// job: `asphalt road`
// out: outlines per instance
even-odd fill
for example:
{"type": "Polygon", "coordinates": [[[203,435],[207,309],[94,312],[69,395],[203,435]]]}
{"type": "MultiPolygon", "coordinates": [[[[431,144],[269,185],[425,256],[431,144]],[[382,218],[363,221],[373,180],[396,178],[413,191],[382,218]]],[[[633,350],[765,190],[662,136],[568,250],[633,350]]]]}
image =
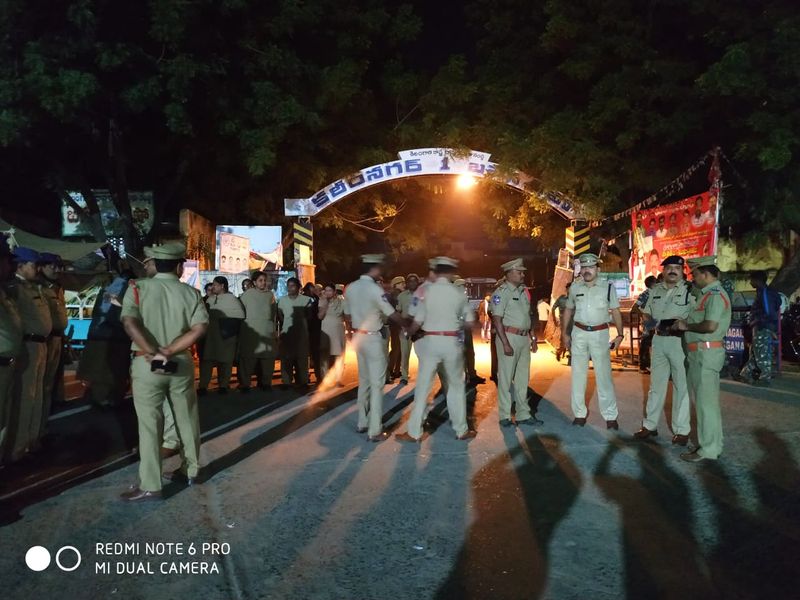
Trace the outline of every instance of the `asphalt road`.
{"type": "MultiPolygon", "coordinates": [[[[609,434],[592,399],[588,427],[572,427],[569,406],[569,370],[544,349],[534,360],[531,388],[543,426],[514,429],[498,428],[495,386],[489,382],[470,392],[471,418],[480,435],[469,443],[454,440],[441,396],[435,398],[429,436],[419,448],[392,440],[374,445],[355,432],[355,372],[350,359],[345,386],[296,398],[289,393],[207,396],[203,410],[205,483],[189,488],[169,483],[165,502],[130,506],[116,499],[128,484],[136,482],[135,441],[120,417],[107,417],[121,432],[113,435],[109,424],[64,438],[76,447],[92,447],[97,431],[108,433],[107,452],[95,452],[93,471],[62,481],[63,471],[51,472],[55,483],[13,497],[24,477],[0,486],[7,499],[0,539],[0,578],[6,598],[80,598],[329,599],[727,598],[796,598],[794,577],[800,539],[800,376],[786,373],[770,390],[724,381],[722,398],[726,451],[718,463],[697,466],[680,461],[663,421],[658,443],[642,445],[630,438],[639,425],[648,380],[634,370],[614,371],[622,431],[609,434]],[[26,551],[37,544],[50,551],[50,566],[38,573],[25,566],[26,551]]],[[[409,387],[387,386],[384,419],[390,430],[403,431],[414,382],[409,387]]],[[[488,373],[488,349],[478,342],[479,372],[488,373]]],[[[52,459],[64,462],[62,446],[52,459]]]]}

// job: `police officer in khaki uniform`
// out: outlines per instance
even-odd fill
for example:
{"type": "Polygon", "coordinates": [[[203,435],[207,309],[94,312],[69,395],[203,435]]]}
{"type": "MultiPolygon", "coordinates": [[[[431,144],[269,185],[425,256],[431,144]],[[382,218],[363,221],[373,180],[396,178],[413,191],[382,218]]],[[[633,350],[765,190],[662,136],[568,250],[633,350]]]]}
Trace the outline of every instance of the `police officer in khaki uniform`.
{"type": "Polygon", "coordinates": [[[422,428],[434,375],[441,364],[447,389],[447,404],[451,422],[458,440],[467,440],[475,437],[477,432],[468,430],[466,414],[466,402],[464,378],[464,356],[463,341],[465,323],[471,326],[474,318],[462,289],[452,285],[458,262],[445,256],[434,259],[436,280],[427,288],[424,299],[416,308],[414,321],[409,330],[412,335],[421,329],[425,340],[425,349],[419,356],[419,366],[413,406],[408,422],[408,431],[395,436],[401,441],[420,442],[423,434],[422,428]]]}
{"type": "Polygon", "coordinates": [[[502,264],[506,280],[496,289],[491,298],[492,318],[497,338],[496,347],[498,367],[498,408],[500,425],[504,427],[512,427],[511,414],[512,401],[516,402],[516,425],[536,425],[542,422],[531,415],[528,397],[528,386],[530,378],[531,351],[537,351],[536,337],[531,328],[531,293],[524,284],[525,267],[521,257],[502,264]]]}
{"type": "Polygon", "coordinates": [[[160,449],[163,433],[163,405],[165,396],[170,400],[181,442],[181,467],[166,477],[193,484],[199,472],[200,430],[191,346],[206,333],[209,317],[198,291],[180,281],[178,273],[185,256],[185,246],[179,242],[151,248],[157,274],[150,279],[133,281],[124,297],[121,316],[126,331],[131,338],[134,355],[131,370],[134,404],[138,418],[140,465],[138,486],[133,486],[120,497],[131,502],[161,499],[162,479],[160,449]]]}
{"type": "MultiPolygon", "coordinates": [[[[466,382],[469,386],[473,387],[486,382],[485,378],[479,376],[476,371],[473,333],[471,326],[465,327],[464,344],[464,367],[466,382]]],[[[462,278],[458,277],[453,281],[453,285],[457,287],[463,293],[469,304],[469,301],[466,290],[466,280],[462,278]]]]}
{"type": "Polygon", "coordinates": [[[258,271],[252,274],[253,287],[244,292],[239,299],[244,307],[246,316],[239,337],[239,390],[244,393],[249,392],[252,376],[258,363],[260,367],[259,387],[266,392],[271,390],[277,346],[275,335],[275,325],[277,309],[274,293],[269,288],[269,279],[265,273],[258,271]]]}
{"type": "Polygon", "coordinates": [[[587,419],[586,392],[589,358],[593,361],[600,410],[608,429],[618,430],[618,412],[611,374],[610,350],[616,349],[624,339],[622,320],[617,296],[613,284],[599,279],[599,257],[590,253],[583,253],[579,258],[581,279],[575,281],[570,288],[562,319],[562,339],[564,347],[571,352],[572,365],[571,376],[571,404],[574,416],[573,425],[584,426],[587,419]],[[609,345],[609,311],[613,317],[617,335],[609,345]],[[574,313],[573,329],[567,330],[574,313]]]}
{"type": "Polygon", "coordinates": [[[28,248],[18,247],[13,252],[16,271],[14,280],[7,285],[7,293],[17,306],[21,317],[24,342],[15,372],[12,412],[12,427],[15,432],[11,455],[12,462],[21,459],[26,453],[38,450],[43,408],[43,386],[47,356],[47,340],[52,328],[52,319],[50,309],[42,292],[39,281],[37,264],[40,258],[37,252],[28,248]]]}
{"type": "Polygon", "coordinates": [[[47,356],[45,372],[43,383],[43,404],[40,437],[45,434],[53,400],[63,401],[63,368],[61,362],[64,332],[68,324],[64,289],[59,280],[63,269],[63,263],[60,256],[50,253],[41,253],[39,262],[41,275],[42,293],[46,300],[50,309],[53,326],[47,342],[47,356]]]}
{"type": "Polygon", "coordinates": [[[715,263],[715,255],[687,260],[692,272],[694,286],[700,290],[700,297],[687,319],[675,321],[674,329],[684,332],[688,355],[688,384],[693,393],[696,407],[698,447],[680,456],[688,462],[698,462],[717,459],[723,451],[723,436],[719,396],[719,374],[725,362],[724,338],[730,325],[731,315],[731,301],[719,281],[720,272],[715,263]]]}
{"type": "Polygon", "coordinates": [[[0,467],[6,462],[7,443],[11,435],[12,386],[14,378],[14,371],[16,360],[21,351],[23,342],[22,322],[16,304],[6,293],[6,286],[11,270],[11,256],[5,235],[0,234],[0,467]]]}
{"type": "MultiPolygon", "coordinates": [[[[398,303],[397,308],[406,323],[411,321],[409,311],[414,295],[419,285],[420,281],[419,276],[415,273],[410,273],[406,278],[406,289],[398,295],[398,303]]],[[[413,343],[406,333],[401,331],[400,336],[401,360],[401,376],[400,383],[404,385],[408,384],[409,378],[409,370],[410,356],[413,345],[413,343]]]]}
{"type": "Polygon", "coordinates": [[[377,442],[387,439],[388,433],[382,429],[383,403],[383,391],[387,361],[381,330],[383,326],[382,317],[384,316],[395,322],[401,322],[401,316],[388,301],[383,289],[377,282],[382,273],[384,256],[379,254],[369,254],[361,256],[364,272],[359,278],[348,285],[345,291],[345,318],[350,321],[353,331],[352,342],[357,355],[359,380],[357,401],[358,411],[357,431],[361,433],[366,432],[370,441],[377,442]]]}
{"type": "Polygon", "coordinates": [[[662,263],[663,282],[655,284],[650,291],[646,304],[641,310],[657,322],[652,343],[650,386],[642,428],[634,434],[635,438],[643,440],[657,436],[657,427],[663,412],[669,378],[673,380],[672,416],[673,444],[685,446],[688,442],[690,430],[690,406],[685,367],[685,355],[682,345],[682,333],[671,329],[675,319],[686,319],[695,304],[695,300],[691,293],[691,285],[683,279],[684,258],[680,256],[669,256],[662,263]]]}

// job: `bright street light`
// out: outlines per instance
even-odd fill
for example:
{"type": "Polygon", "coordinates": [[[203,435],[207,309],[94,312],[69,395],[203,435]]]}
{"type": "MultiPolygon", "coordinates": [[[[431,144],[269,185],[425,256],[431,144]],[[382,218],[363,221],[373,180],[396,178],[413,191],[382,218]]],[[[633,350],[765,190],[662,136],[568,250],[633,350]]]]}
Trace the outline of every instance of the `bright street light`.
{"type": "Polygon", "coordinates": [[[456,181],[456,185],[458,189],[465,190],[474,187],[477,183],[477,178],[470,175],[463,174],[458,176],[456,181]]]}

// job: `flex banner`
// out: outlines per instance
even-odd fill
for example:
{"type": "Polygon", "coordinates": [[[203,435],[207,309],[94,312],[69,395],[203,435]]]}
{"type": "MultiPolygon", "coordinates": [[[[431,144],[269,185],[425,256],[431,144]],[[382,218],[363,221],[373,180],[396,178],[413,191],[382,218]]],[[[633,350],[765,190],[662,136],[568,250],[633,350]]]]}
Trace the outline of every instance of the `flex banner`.
{"type": "Polygon", "coordinates": [[[718,213],[719,208],[716,194],[706,192],[666,205],[639,211],[632,214],[632,238],[633,248],[630,265],[631,289],[633,295],[638,295],[645,288],[644,281],[648,275],[658,276],[662,269],[661,263],[664,258],[673,255],[680,255],[687,258],[716,254],[718,213]]]}

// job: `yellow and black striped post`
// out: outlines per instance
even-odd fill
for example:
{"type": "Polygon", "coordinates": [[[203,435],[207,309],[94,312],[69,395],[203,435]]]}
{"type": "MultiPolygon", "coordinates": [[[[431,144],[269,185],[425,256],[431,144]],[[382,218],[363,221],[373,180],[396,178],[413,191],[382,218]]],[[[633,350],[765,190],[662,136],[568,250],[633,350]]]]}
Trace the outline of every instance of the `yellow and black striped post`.
{"type": "Polygon", "coordinates": [[[294,266],[297,271],[299,277],[303,283],[315,281],[314,276],[313,241],[313,227],[309,218],[302,218],[293,224],[292,231],[292,253],[294,261],[294,266]]]}
{"type": "Polygon", "coordinates": [[[567,250],[573,257],[589,251],[590,245],[590,227],[587,223],[581,222],[574,222],[571,227],[566,228],[566,240],[565,245],[567,250]]]}

